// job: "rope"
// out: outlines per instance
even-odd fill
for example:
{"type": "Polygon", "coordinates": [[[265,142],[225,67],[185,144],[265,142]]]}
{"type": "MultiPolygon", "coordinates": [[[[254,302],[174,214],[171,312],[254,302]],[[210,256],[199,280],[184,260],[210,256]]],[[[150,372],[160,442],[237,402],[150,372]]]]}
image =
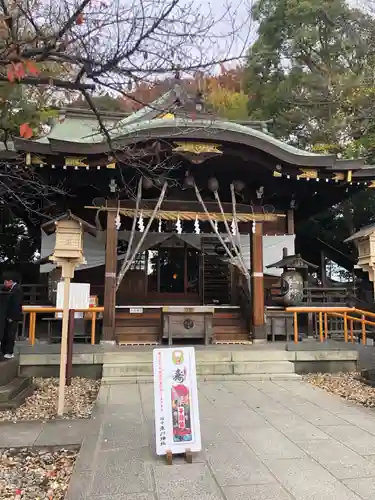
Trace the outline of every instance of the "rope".
{"type": "Polygon", "coordinates": [[[236,230],[236,236],[237,238],[240,255],[241,261],[243,266],[244,272],[245,277],[246,277],[249,290],[251,290],[250,275],[245,263],[243,256],[241,243],[240,240],[240,236],[238,226],[238,222],[236,208],[236,198],[235,193],[234,186],[232,183],[230,186],[232,198],[232,202],[233,218],[236,230]]]}
{"type": "Polygon", "coordinates": [[[194,182],[194,187],[197,198],[201,205],[208,218],[208,220],[212,228],[226,252],[230,259],[233,260],[234,256],[229,249],[214,224],[212,220],[209,216],[209,213],[203,200],[195,183],[194,182]]]}
{"type": "Polygon", "coordinates": [[[123,262],[117,279],[116,289],[117,291],[125,274],[124,270],[126,267],[130,253],[133,242],[138,214],[140,201],[142,196],[142,176],[139,182],[136,201],[136,207],[133,219],[132,227],[127,249],[126,252],[125,257],[123,262]]]}
{"type": "Polygon", "coordinates": [[[168,184],[165,181],[157,203],[150,218],[146,227],[139,242],[135,249],[133,254],[128,263],[124,266],[123,273],[121,280],[117,279],[118,286],[123,277],[126,273],[132,264],[148,233],[152,223],[160,207],[165,195],[168,184]]]}
{"type": "MultiPolygon", "coordinates": [[[[247,270],[241,254],[240,253],[235,242],[232,234],[229,227],[227,220],[224,217],[224,223],[225,227],[230,239],[233,246],[234,251],[236,255],[239,260],[239,265],[240,269],[246,277],[248,275],[248,271],[247,270]]],[[[218,194],[217,189],[214,193],[215,198],[219,206],[221,213],[224,214],[224,213],[220,198],[218,194]]],[[[236,226],[236,232],[238,236],[238,226],[236,226]]],[[[239,244],[240,246],[240,241],[239,244]]]]}

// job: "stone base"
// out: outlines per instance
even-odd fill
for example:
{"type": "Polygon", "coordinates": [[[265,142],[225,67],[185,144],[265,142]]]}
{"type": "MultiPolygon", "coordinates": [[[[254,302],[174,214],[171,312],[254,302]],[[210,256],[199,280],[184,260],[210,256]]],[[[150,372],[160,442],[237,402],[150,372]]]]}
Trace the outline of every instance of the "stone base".
{"type": "Polygon", "coordinates": [[[31,377],[19,376],[19,360],[15,358],[13,359],[0,362],[0,410],[16,408],[23,404],[26,398],[33,394],[34,388],[31,377]]]}

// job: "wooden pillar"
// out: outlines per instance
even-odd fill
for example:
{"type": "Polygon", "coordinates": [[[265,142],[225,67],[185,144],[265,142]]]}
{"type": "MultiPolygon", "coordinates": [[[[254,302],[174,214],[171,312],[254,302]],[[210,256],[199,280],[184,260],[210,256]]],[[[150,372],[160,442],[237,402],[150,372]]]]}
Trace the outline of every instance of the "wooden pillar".
{"type": "Polygon", "coordinates": [[[294,211],[293,209],[289,209],[287,213],[287,233],[288,235],[292,235],[295,234],[294,215],[294,211]]]}
{"type": "Polygon", "coordinates": [[[106,248],[105,253],[105,277],[104,300],[103,327],[103,342],[109,342],[113,343],[115,340],[115,316],[116,294],[117,259],[117,231],[115,226],[116,210],[108,210],[107,215],[106,248]]]}
{"type": "Polygon", "coordinates": [[[250,232],[251,262],[251,273],[252,321],[252,328],[253,340],[258,343],[267,341],[265,323],[264,285],[263,264],[263,224],[258,222],[255,224],[255,232],[250,232]]]}

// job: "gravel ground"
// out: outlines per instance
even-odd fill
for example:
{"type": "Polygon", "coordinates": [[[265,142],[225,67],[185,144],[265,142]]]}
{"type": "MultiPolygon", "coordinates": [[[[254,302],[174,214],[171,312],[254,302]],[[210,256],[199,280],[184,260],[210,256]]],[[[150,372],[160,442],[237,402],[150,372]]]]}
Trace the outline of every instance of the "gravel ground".
{"type": "Polygon", "coordinates": [[[77,455],[76,451],[59,450],[54,452],[38,451],[7,449],[0,452],[0,496],[1,500],[13,500],[16,498],[22,498],[22,500],[63,500],[67,489],[77,455]]]}
{"type": "MultiPolygon", "coordinates": [[[[45,421],[57,418],[56,412],[58,397],[58,378],[48,378],[46,379],[38,378],[33,380],[37,388],[29,398],[28,397],[22,406],[14,410],[6,410],[0,411],[0,421],[9,421],[13,422],[22,421],[40,420],[45,421]]],[[[100,386],[100,381],[81,378],[73,378],[71,386],[65,388],[65,413],[63,418],[67,419],[80,418],[89,418],[91,414],[100,386]]]]}
{"type": "Polygon", "coordinates": [[[329,392],[338,395],[346,400],[347,400],[357,403],[366,407],[373,408],[375,407],[375,388],[369,386],[363,383],[358,380],[359,374],[355,373],[341,373],[336,375],[328,374],[310,374],[303,377],[304,380],[329,392]]]}

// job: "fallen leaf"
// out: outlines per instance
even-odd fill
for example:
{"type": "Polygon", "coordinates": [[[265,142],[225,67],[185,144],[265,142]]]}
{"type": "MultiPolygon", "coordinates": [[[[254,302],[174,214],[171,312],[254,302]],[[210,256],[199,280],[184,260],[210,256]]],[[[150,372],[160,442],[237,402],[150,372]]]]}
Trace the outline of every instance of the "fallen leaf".
{"type": "Polygon", "coordinates": [[[25,123],[20,126],[20,136],[26,139],[30,139],[33,135],[33,132],[31,128],[28,123],[25,123]]]}
{"type": "Polygon", "coordinates": [[[20,80],[25,76],[25,68],[23,63],[21,62],[14,64],[14,73],[17,79],[20,80]]]}
{"type": "Polygon", "coordinates": [[[26,68],[29,74],[38,75],[40,74],[40,71],[34,61],[26,60],[28,61],[25,61],[26,68]]]}

